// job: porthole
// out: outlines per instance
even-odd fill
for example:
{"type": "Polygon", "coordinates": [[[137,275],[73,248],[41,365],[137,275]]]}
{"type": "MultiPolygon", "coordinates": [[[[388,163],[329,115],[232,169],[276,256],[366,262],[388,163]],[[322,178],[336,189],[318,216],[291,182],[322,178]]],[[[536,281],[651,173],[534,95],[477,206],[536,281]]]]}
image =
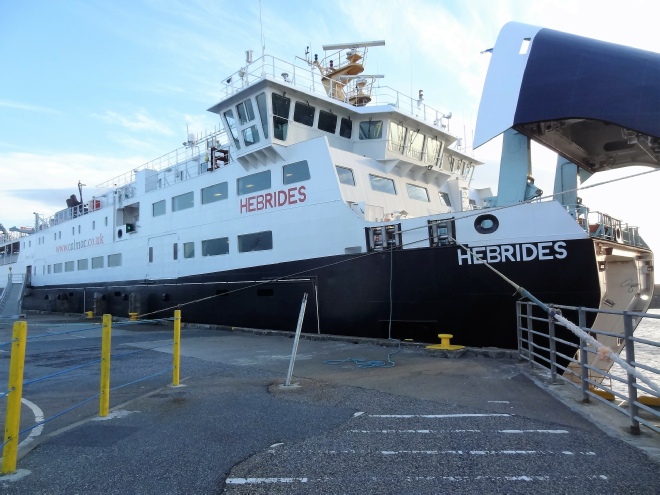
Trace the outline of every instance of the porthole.
{"type": "Polygon", "coordinates": [[[475,230],[479,233],[484,234],[489,234],[494,232],[498,229],[499,225],[498,218],[491,214],[483,214],[485,215],[480,215],[475,219],[474,226],[475,230]]]}
{"type": "Polygon", "coordinates": [[[119,229],[117,233],[117,237],[120,238],[122,237],[123,233],[122,229],[119,229]]]}

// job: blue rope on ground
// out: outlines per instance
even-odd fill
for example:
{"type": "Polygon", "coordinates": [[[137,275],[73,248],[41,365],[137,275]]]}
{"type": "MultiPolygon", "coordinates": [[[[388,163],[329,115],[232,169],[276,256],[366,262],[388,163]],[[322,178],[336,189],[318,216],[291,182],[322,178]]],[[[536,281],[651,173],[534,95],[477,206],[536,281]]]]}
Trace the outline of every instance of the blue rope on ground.
{"type": "Polygon", "coordinates": [[[330,360],[324,361],[324,364],[331,365],[338,365],[343,363],[350,362],[354,363],[357,367],[361,369],[366,368],[389,368],[395,366],[395,362],[391,360],[391,356],[401,351],[401,342],[397,340],[398,344],[397,350],[388,353],[386,361],[379,360],[367,361],[363,358],[349,358],[341,360],[330,360]]]}
{"type": "Polygon", "coordinates": [[[128,352],[121,354],[111,354],[111,358],[127,356],[144,352],[151,350],[157,349],[163,347],[167,347],[173,345],[173,342],[168,342],[167,344],[163,344],[158,346],[151,347],[128,352]]]}
{"type": "Polygon", "coordinates": [[[10,394],[8,393],[11,393],[11,390],[6,390],[8,391],[3,392],[0,394],[0,398],[2,398],[10,394]]]}

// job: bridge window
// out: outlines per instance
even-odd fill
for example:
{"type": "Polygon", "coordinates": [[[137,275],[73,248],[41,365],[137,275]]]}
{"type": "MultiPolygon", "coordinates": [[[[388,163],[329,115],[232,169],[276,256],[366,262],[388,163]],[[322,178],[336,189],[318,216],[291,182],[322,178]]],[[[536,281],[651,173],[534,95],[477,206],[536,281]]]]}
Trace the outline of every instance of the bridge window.
{"type": "Polygon", "coordinates": [[[166,212],[166,202],[165,200],[161,200],[152,204],[152,216],[154,217],[164,215],[166,212]]]}
{"type": "Polygon", "coordinates": [[[250,121],[254,120],[255,116],[251,100],[248,99],[240,103],[236,106],[237,113],[239,118],[240,124],[243,125],[250,121]]]}
{"type": "Polygon", "coordinates": [[[318,122],[317,127],[321,130],[330,133],[334,134],[336,130],[338,117],[332,113],[321,110],[320,109],[318,122]]]}
{"type": "Polygon", "coordinates": [[[238,237],[238,248],[239,252],[249,252],[254,251],[269,250],[273,248],[272,231],[264,231],[255,233],[240,235],[238,237]]]}
{"type": "Polygon", "coordinates": [[[229,130],[233,138],[234,143],[237,149],[240,149],[239,137],[238,134],[235,119],[231,110],[227,110],[224,114],[229,130]]]}
{"type": "Polygon", "coordinates": [[[194,194],[192,191],[187,193],[180,195],[172,197],[172,210],[173,212],[191,208],[194,206],[194,194]]]}
{"type": "Polygon", "coordinates": [[[256,96],[257,106],[259,112],[263,133],[266,140],[269,136],[268,130],[267,109],[267,102],[265,93],[261,93],[256,96]]]}
{"type": "Polygon", "coordinates": [[[287,139],[288,129],[288,122],[290,110],[290,99],[275,93],[272,93],[272,106],[274,130],[274,138],[284,141],[287,139]]]}
{"type": "Polygon", "coordinates": [[[405,148],[405,141],[407,132],[407,128],[401,124],[395,122],[391,122],[390,127],[389,150],[403,155],[405,148]]]}
{"type": "Polygon", "coordinates": [[[429,197],[427,188],[406,183],[406,187],[408,195],[411,199],[414,199],[420,201],[429,202],[429,197]]]}
{"type": "Polygon", "coordinates": [[[258,130],[256,124],[246,128],[242,130],[243,138],[246,147],[250,146],[259,142],[260,138],[259,137],[258,130]]]}
{"type": "Polygon", "coordinates": [[[372,190],[378,191],[390,194],[397,194],[394,182],[392,179],[382,177],[370,174],[369,176],[372,190]]]}
{"type": "Polygon", "coordinates": [[[294,111],[294,121],[312,127],[313,123],[315,111],[315,107],[310,106],[307,103],[297,102],[296,101],[294,111]]]}
{"type": "Polygon", "coordinates": [[[227,236],[222,238],[218,238],[205,240],[202,241],[202,256],[213,256],[227,254],[229,253],[229,240],[227,236]]]}
{"type": "Polygon", "coordinates": [[[310,174],[307,161],[303,160],[304,161],[297,162],[283,166],[283,184],[285,185],[308,180],[310,179],[310,174]]]}
{"type": "Polygon", "coordinates": [[[237,194],[240,195],[250,194],[262,190],[269,189],[271,186],[271,171],[267,170],[237,179],[237,194]]]}
{"type": "Polygon", "coordinates": [[[359,129],[359,139],[362,140],[374,139],[378,139],[382,138],[382,133],[383,121],[373,121],[368,121],[360,122],[359,129]]]}
{"type": "Polygon", "coordinates": [[[437,164],[441,149],[441,142],[436,138],[431,139],[430,137],[427,141],[427,147],[426,151],[425,158],[426,163],[433,165],[437,164]]]}
{"type": "Polygon", "coordinates": [[[346,118],[342,118],[341,121],[340,126],[340,130],[339,135],[344,138],[351,139],[352,135],[352,122],[351,120],[346,118]]]}
{"type": "Polygon", "coordinates": [[[423,158],[423,150],[424,146],[425,136],[418,131],[411,131],[409,150],[409,156],[416,159],[421,161],[423,158]]]}
{"type": "Polygon", "coordinates": [[[202,204],[207,204],[219,201],[228,199],[228,182],[223,182],[201,189],[201,198],[202,204]]]}
{"type": "Polygon", "coordinates": [[[351,169],[339,166],[336,166],[337,173],[339,180],[339,182],[348,185],[355,186],[355,182],[353,172],[351,169]]]}

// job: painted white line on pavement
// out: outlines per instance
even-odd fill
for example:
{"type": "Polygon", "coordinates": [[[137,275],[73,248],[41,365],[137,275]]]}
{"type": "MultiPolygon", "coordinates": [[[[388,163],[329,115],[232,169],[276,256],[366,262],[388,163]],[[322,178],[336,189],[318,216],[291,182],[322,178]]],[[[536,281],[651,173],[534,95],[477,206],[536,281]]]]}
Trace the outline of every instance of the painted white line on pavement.
{"type": "Polygon", "coordinates": [[[273,477],[271,478],[227,478],[226,483],[229,484],[238,484],[242,485],[247,484],[261,484],[288,483],[292,483],[296,482],[305,483],[308,481],[308,478],[279,478],[273,477]]]}
{"type": "Polygon", "coordinates": [[[405,418],[403,419],[412,418],[454,418],[477,417],[509,417],[513,415],[507,414],[454,414],[422,415],[409,414],[397,415],[391,414],[393,415],[369,415],[369,417],[376,418],[405,418]]]}
{"type": "MultiPolygon", "coordinates": [[[[36,440],[36,438],[42,433],[44,426],[42,423],[31,430],[30,434],[18,445],[19,449],[25,447],[36,440]]],[[[35,424],[41,423],[44,419],[43,412],[37,405],[30,401],[22,397],[21,402],[29,407],[32,411],[35,418],[35,424]]]]}

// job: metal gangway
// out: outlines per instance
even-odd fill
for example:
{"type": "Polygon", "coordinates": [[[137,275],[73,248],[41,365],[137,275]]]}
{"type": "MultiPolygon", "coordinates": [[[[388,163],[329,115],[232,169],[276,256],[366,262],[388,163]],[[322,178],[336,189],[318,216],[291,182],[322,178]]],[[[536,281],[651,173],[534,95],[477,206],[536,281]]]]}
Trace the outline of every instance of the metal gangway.
{"type": "Polygon", "coordinates": [[[16,317],[21,314],[22,299],[25,285],[25,274],[14,274],[10,273],[8,276],[8,281],[6,286],[0,297],[0,318],[11,318],[16,317]]]}

